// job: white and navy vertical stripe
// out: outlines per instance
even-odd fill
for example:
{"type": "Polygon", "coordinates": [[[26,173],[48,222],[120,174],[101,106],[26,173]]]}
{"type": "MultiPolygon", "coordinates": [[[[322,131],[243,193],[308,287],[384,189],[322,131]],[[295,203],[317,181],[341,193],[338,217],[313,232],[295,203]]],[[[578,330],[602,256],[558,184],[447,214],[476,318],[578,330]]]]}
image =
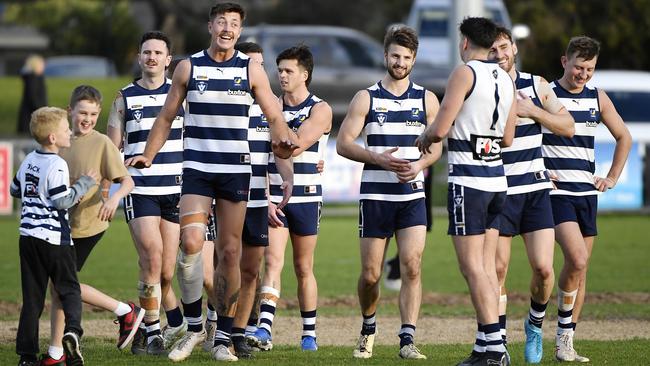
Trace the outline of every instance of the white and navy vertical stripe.
{"type": "MultiPolygon", "coordinates": [[[[136,185],[131,193],[147,195],[163,195],[180,193],[180,187],[183,162],[183,135],[182,137],[184,111],[182,106],[177,112],[171,127],[169,137],[153,160],[151,167],[143,169],[127,168],[136,185]]],[[[121,90],[125,105],[124,120],[124,129],[125,133],[124,146],[125,159],[143,154],[147,139],[154,122],[164,104],[171,85],[171,80],[167,79],[159,88],[152,90],[146,89],[134,82],[128,85],[121,90]]]]}
{"type": "Polygon", "coordinates": [[[599,194],[594,185],[593,176],[595,170],[594,137],[597,127],[600,122],[600,113],[597,89],[586,87],[579,93],[575,94],[567,91],[556,81],[551,83],[551,87],[560,101],[571,114],[575,121],[575,135],[571,138],[557,136],[543,128],[543,143],[542,150],[546,168],[559,179],[556,183],[557,189],[550,191],[551,195],[585,196],[599,194]]]}
{"type": "Polygon", "coordinates": [[[57,154],[32,151],[22,162],[12,182],[11,189],[21,191],[21,215],[19,231],[21,236],[28,236],[40,239],[54,245],[72,245],[70,225],[68,219],[67,209],[57,209],[54,204],[54,200],[67,196],[70,192],[69,181],[69,172],[67,163],[57,154]]]}
{"type": "MultiPolygon", "coordinates": [[[[553,188],[545,169],[542,153],[542,126],[531,118],[519,118],[515,131],[515,135],[512,145],[502,149],[502,157],[504,169],[508,184],[507,194],[510,195],[527,193],[545,189],[553,188]]],[[[515,83],[516,89],[528,96],[537,107],[544,108],[537,92],[541,77],[518,71],[515,83]]]]}
{"type": "MultiPolygon", "coordinates": [[[[370,96],[370,107],[366,117],[362,134],[366,148],[371,151],[378,153],[396,147],[400,147],[393,155],[398,158],[416,161],[422,156],[414,144],[417,137],[425,130],[427,122],[426,118],[425,89],[415,83],[410,83],[408,88],[401,96],[396,96],[388,91],[379,82],[367,89],[370,96]]],[[[408,201],[425,197],[424,190],[424,176],[421,171],[412,181],[400,183],[396,173],[385,170],[377,165],[365,163],[362,173],[360,191],[360,199],[377,200],[397,202],[408,201]]]]}
{"type": "Polygon", "coordinates": [[[249,118],[249,109],[253,102],[248,71],[249,57],[238,51],[228,61],[216,62],[204,50],[190,57],[191,71],[187,87],[187,112],[185,116],[184,147],[184,167],[208,173],[251,173],[248,138],[249,118]]]}
{"type": "MultiPolygon", "coordinates": [[[[318,162],[322,159],[323,151],[326,147],[329,132],[322,135],[314,144],[305,150],[299,155],[293,158],[294,180],[293,193],[289,203],[322,202],[322,194],[321,175],[317,169],[318,162]]],[[[304,121],[310,117],[312,107],[323,100],[310,94],[303,102],[296,106],[283,105],[283,115],[290,128],[297,131],[304,121]]],[[[274,157],[271,155],[268,168],[269,169],[270,191],[271,201],[277,203],[281,201],[283,196],[281,188],[282,179],[276,168],[274,157]]]]}
{"type": "Polygon", "coordinates": [[[474,77],[474,84],[463,104],[449,133],[448,140],[448,182],[483,191],[494,192],[507,191],[507,182],[502,164],[500,143],[503,137],[504,129],[514,97],[514,83],[508,74],[500,68],[496,62],[473,60],[465,64],[472,70],[474,77]]]}
{"type": "Polygon", "coordinates": [[[251,167],[252,172],[250,182],[249,201],[248,199],[247,207],[255,208],[268,206],[268,198],[266,193],[267,185],[267,168],[271,152],[270,133],[269,125],[258,104],[254,104],[250,107],[248,141],[249,142],[251,167]]]}

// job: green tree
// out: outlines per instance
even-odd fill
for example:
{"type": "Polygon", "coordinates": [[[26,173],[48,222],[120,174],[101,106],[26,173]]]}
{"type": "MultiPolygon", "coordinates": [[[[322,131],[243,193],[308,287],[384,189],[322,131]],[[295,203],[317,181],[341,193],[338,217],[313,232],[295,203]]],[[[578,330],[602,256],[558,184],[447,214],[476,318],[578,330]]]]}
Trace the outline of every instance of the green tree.
{"type": "Polygon", "coordinates": [[[99,1],[91,0],[49,0],[7,5],[5,16],[5,21],[32,25],[50,37],[50,51],[54,54],[83,54],[103,56],[114,61],[120,72],[128,71],[137,52],[137,42],[141,33],[129,11],[128,1],[124,0],[99,1]]]}

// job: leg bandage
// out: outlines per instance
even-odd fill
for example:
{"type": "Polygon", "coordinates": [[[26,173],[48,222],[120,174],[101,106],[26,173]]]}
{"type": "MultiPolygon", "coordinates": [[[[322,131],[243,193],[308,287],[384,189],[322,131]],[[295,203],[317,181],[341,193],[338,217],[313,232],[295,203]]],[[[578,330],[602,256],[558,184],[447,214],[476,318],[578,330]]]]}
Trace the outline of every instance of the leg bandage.
{"type": "Polygon", "coordinates": [[[272,326],[278,301],[280,296],[280,291],[270,286],[262,286],[260,290],[260,298],[261,296],[260,304],[259,327],[266,329],[270,334],[272,326]]]}
{"type": "Polygon", "coordinates": [[[145,318],[147,321],[151,321],[159,319],[160,306],[161,300],[161,287],[160,283],[151,284],[140,281],[138,283],[138,291],[140,304],[143,309],[145,309],[145,318]]]}
{"type": "Polygon", "coordinates": [[[178,255],[177,262],[177,274],[183,303],[188,304],[196,301],[202,296],[203,284],[203,268],[201,252],[193,254],[186,254],[181,250],[178,255]]]}
{"type": "Polygon", "coordinates": [[[208,219],[208,215],[206,212],[198,211],[188,212],[183,214],[180,218],[180,227],[181,231],[187,228],[191,227],[195,227],[199,229],[203,232],[205,232],[207,225],[208,219]]]}

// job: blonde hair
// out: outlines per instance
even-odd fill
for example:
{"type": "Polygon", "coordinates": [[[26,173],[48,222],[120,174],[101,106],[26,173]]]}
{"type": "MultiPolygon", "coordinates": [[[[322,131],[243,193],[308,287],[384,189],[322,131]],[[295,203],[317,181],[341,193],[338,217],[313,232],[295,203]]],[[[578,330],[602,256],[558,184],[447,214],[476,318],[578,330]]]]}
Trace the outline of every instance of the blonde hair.
{"type": "Polygon", "coordinates": [[[59,125],[59,122],[63,119],[67,119],[67,112],[61,108],[55,107],[47,107],[42,107],[34,111],[31,116],[30,125],[30,131],[32,136],[39,144],[43,145],[48,143],[48,137],[51,133],[55,133],[59,125]]]}
{"type": "Polygon", "coordinates": [[[32,54],[27,57],[21,71],[22,74],[27,74],[34,73],[38,69],[43,69],[45,62],[43,57],[37,54],[32,54]]]}

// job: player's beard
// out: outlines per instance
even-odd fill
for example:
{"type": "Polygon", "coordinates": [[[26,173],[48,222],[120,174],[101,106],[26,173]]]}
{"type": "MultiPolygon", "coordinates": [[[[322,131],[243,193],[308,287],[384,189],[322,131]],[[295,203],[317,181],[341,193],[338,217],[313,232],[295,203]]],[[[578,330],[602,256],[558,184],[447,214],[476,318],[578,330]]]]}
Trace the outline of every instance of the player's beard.
{"type": "Polygon", "coordinates": [[[412,70],[412,67],[409,68],[407,67],[402,75],[397,74],[393,67],[388,67],[387,70],[389,74],[393,79],[397,80],[401,80],[407,78],[410,74],[412,70]]]}

